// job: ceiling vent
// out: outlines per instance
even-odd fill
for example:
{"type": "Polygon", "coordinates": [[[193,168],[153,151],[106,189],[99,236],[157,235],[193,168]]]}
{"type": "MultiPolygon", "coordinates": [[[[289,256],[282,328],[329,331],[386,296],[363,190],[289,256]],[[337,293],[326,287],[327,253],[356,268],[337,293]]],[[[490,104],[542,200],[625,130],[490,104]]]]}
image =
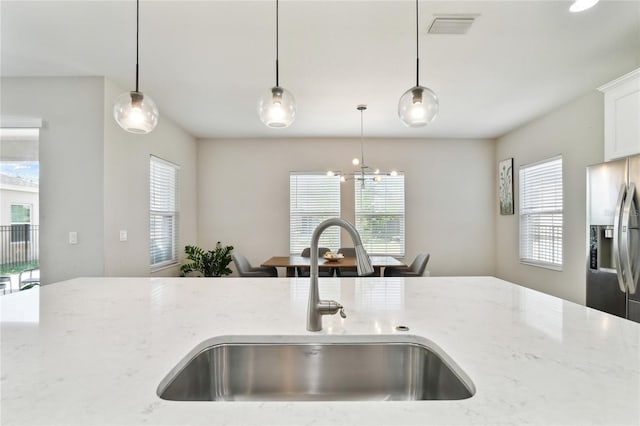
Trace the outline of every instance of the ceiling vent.
{"type": "Polygon", "coordinates": [[[467,14],[463,15],[436,15],[428,29],[428,34],[466,34],[469,29],[479,15],[479,14],[467,14]]]}

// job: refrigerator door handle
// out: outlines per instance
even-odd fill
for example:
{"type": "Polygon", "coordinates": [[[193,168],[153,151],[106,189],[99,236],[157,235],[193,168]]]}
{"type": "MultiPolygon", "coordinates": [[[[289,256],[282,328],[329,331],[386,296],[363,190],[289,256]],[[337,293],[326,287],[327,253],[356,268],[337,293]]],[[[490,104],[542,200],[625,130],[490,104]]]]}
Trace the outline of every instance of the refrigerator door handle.
{"type": "Polygon", "coordinates": [[[630,183],[628,187],[623,209],[622,218],[622,225],[620,246],[621,250],[621,257],[623,258],[624,276],[626,283],[626,287],[631,294],[635,293],[636,289],[636,284],[640,270],[638,267],[637,250],[630,245],[631,239],[630,235],[633,230],[638,230],[637,215],[637,211],[635,203],[635,184],[630,183]],[[632,260],[632,252],[634,259],[632,260]]]}
{"type": "Polygon", "coordinates": [[[614,258],[616,265],[617,278],[620,290],[624,293],[626,293],[626,285],[624,277],[625,269],[622,263],[623,261],[621,251],[621,216],[623,212],[623,206],[627,193],[626,185],[623,184],[620,189],[615,211],[614,222],[614,239],[613,244],[614,258]]]}

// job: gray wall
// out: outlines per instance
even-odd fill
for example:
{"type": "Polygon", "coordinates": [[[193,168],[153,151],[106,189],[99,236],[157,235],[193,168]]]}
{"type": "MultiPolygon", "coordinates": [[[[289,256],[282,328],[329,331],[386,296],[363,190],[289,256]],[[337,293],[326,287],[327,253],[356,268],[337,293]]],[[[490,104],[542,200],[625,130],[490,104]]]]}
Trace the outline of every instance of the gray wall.
{"type": "MultiPolygon", "coordinates": [[[[194,139],[171,121],[169,117],[161,115],[157,126],[152,133],[144,135],[131,134],[122,130],[113,119],[112,113],[113,103],[123,90],[108,80],[105,82],[104,111],[104,127],[105,133],[104,156],[104,256],[106,276],[146,276],[150,275],[149,260],[149,157],[153,155],[179,165],[179,236],[178,253],[180,259],[184,256],[184,241],[193,241],[196,237],[197,216],[196,207],[196,143],[194,139]],[[119,238],[120,230],[127,230],[128,240],[122,243],[119,238]]],[[[179,267],[174,267],[155,272],[152,275],[179,275],[179,267]]]]}
{"type": "Polygon", "coordinates": [[[596,90],[498,139],[496,146],[496,160],[514,157],[515,214],[511,216],[496,215],[496,276],[553,295],[579,303],[585,304],[586,224],[586,166],[604,161],[603,131],[604,114],[603,95],[596,90]],[[518,174],[519,166],[552,157],[561,154],[563,158],[564,210],[564,228],[563,249],[564,265],[562,271],[555,271],[519,263],[519,222],[518,218],[519,186],[518,174]]]}
{"type": "MultiPolygon", "coordinates": [[[[217,240],[233,245],[255,264],[272,255],[288,253],[288,171],[352,170],[351,159],[359,153],[359,139],[240,139],[196,141],[164,116],[155,132],[141,137],[121,131],[111,118],[111,103],[122,90],[101,78],[3,78],[1,105],[3,115],[43,118],[45,124],[41,132],[41,245],[43,282],[52,282],[78,276],[148,275],[148,200],[147,189],[148,155],[156,155],[181,165],[181,247],[192,242],[211,249],[217,240]],[[68,245],[68,231],[78,231],[78,245],[68,245]],[[119,230],[127,229],[130,241],[120,242],[118,238],[119,230]]],[[[432,252],[429,268],[432,275],[492,275],[584,304],[585,220],[585,166],[603,161],[603,95],[594,91],[494,141],[476,140],[366,139],[365,153],[368,163],[381,168],[403,170],[406,175],[406,260],[411,260],[419,250],[432,252]],[[560,273],[518,263],[518,166],[559,154],[564,156],[565,202],[564,268],[560,273]],[[513,156],[515,165],[516,215],[498,215],[496,161],[513,156]]],[[[353,221],[352,183],[343,184],[342,216],[353,221]]],[[[162,275],[177,275],[177,268],[161,271],[162,275]]]]}
{"type": "MultiPolygon", "coordinates": [[[[406,223],[406,260],[410,261],[420,251],[429,251],[432,256],[428,268],[432,275],[494,275],[495,202],[494,143],[488,140],[365,139],[365,157],[367,164],[387,170],[393,169],[405,171],[406,223]]],[[[200,140],[198,147],[198,244],[211,249],[217,241],[235,246],[237,251],[246,255],[254,265],[273,255],[289,254],[289,171],[354,170],[350,161],[360,153],[360,139],[230,139],[226,140],[200,140]]],[[[353,221],[353,182],[342,183],[342,217],[353,221]]],[[[351,241],[343,234],[342,244],[350,247],[351,241]]]]}
{"type": "MultiPolygon", "coordinates": [[[[2,116],[43,118],[44,124],[40,134],[40,239],[41,277],[44,284],[81,276],[149,276],[148,189],[149,154],[154,154],[179,164],[182,196],[180,205],[181,237],[191,241],[196,235],[195,167],[196,141],[167,118],[161,116],[159,126],[149,135],[133,135],[121,130],[113,120],[111,110],[115,97],[124,90],[101,78],[2,78],[2,116]],[[67,235],[71,231],[78,232],[78,245],[69,245],[67,235]],[[120,229],[128,231],[128,242],[119,242],[120,229]]],[[[177,267],[160,271],[157,275],[178,275],[177,267]]]]}
{"type": "Polygon", "coordinates": [[[40,133],[40,240],[41,274],[43,284],[79,276],[100,276],[104,274],[103,246],[104,242],[103,227],[104,214],[103,193],[103,78],[12,78],[2,80],[1,110],[3,115],[43,118],[44,123],[40,133]],[[78,232],[78,245],[68,244],[68,234],[71,230],[78,232]]]}

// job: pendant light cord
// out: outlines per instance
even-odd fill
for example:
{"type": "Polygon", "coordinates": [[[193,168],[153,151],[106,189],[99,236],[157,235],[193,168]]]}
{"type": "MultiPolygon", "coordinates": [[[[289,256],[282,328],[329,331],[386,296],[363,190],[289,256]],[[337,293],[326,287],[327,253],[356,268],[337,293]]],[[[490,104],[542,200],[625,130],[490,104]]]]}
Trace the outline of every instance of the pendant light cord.
{"type": "Polygon", "coordinates": [[[138,52],[139,50],[139,0],[136,0],[136,77],[135,92],[139,92],[139,56],[138,52]]]}
{"type": "Polygon", "coordinates": [[[419,86],[419,26],[418,7],[418,0],[416,0],[416,86],[419,86]]]}
{"type": "MultiPolygon", "coordinates": [[[[365,167],[366,169],[364,158],[364,147],[363,124],[363,112],[366,107],[362,106],[359,106],[358,109],[360,110],[361,116],[361,162],[360,166],[361,172],[360,170],[361,178],[361,188],[364,189],[365,187],[365,167]]],[[[365,191],[361,191],[361,196],[362,194],[365,191]]]]}
{"type": "Polygon", "coordinates": [[[279,85],[279,2],[280,1],[276,0],[276,87],[280,86],[279,85]]]}
{"type": "Polygon", "coordinates": [[[364,108],[360,108],[361,118],[361,171],[364,172],[365,165],[364,156],[364,146],[363,125],[363,116],[364,108]]]}

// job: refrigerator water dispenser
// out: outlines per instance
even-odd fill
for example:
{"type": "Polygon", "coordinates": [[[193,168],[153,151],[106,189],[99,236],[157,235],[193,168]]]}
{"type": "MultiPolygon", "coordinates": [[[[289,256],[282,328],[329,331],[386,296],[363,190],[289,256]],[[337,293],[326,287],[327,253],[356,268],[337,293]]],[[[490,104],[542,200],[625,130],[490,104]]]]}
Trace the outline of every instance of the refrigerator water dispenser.
{"type": "Polygon", "coordinates": [[[613,226],[607,225],[592,225],[590,228],[590,242],[589,269],[596,270],[615,271],[616,267],[616,263],[614,255],[613,242],[613,226]]]}

